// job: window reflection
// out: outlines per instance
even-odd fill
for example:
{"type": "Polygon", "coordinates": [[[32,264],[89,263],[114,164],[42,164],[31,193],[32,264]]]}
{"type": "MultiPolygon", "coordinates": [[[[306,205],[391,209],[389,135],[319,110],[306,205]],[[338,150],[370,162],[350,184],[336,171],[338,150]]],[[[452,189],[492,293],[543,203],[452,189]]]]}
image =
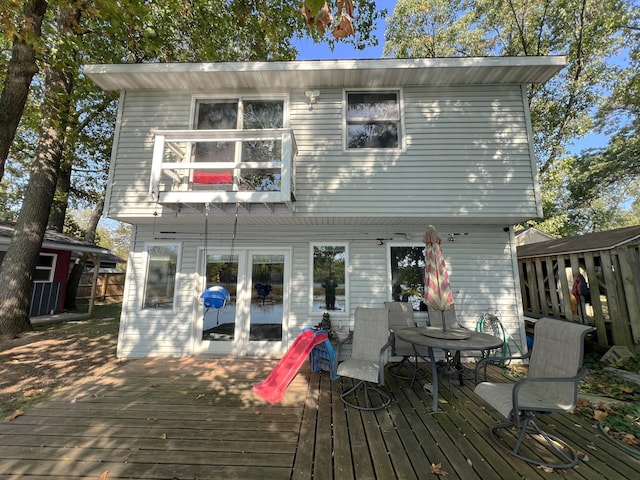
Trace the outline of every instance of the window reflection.
{"type": "Polygon", "coordinates": [[[394,301],[411,302],[415,311],[421,311],[426,310],[426,305],[422,302],[424,289],[424,247],[398,246],[392,246],[390,249],[390,266],[392,282],[392,297],[394,301]]]}
{"type": "Polygon", "coordinates": [[[338,311],[342,312],[346,311],[345,296],[346,246],[332,245],[315,245],[313,248],[313,278],[312,282],[313,288],[313,311],[338,311]]]}
{"type": "Polygon", "coordinates": [[[400,148],[400,109],[398,92],[348,92],[347,97],[347,148],[351,149],[362,148],[400,148]]]}
{"type": "Polygon", "coordinates": [[[177,261],[178,257],[178,246],[174,245],[156,245],[147,247],[147,253],[148,259],[143,308],[173,308],[174,299],[177,261]]]}

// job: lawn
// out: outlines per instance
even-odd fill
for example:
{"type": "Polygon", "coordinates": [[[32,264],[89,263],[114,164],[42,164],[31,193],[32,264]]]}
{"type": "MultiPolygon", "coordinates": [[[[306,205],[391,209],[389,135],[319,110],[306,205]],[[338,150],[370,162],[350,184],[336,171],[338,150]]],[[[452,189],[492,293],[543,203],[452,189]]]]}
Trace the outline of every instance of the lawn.
{"type": "Polygon", "coordinates": [[[33,332],[26,332],[15,338],[0,338],[0,419],[10,420],[20,415],[30,406],[46,398],[56,390],[67,387],[81,380],[98,376],[122,363],[116,357],[116,350],[121,304],[99,304],[95,306],[93,318],[86,320],[35,326],[33,332]]]}

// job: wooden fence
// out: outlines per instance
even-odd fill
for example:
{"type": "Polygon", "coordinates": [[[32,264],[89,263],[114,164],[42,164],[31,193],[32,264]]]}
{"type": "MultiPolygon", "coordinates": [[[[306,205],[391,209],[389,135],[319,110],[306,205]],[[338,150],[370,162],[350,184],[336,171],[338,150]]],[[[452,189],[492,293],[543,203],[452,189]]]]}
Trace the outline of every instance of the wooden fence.
{"type": "Polygon", "coordinates": [[[627,244],[616,248],[577,253],[518,258],[520,281],[524,313],[572,320],[590,324],[596,327],[597,340],[601,346],[624,345],[637,352],[640,342],[640,244],[631,245],[627,244]],[[578,303],[572,293],[573,283],[580,273],[584,276],[590,288],[590,295],[581,297],[578,303]]]}
{"type": "MultiPolygon", "coordinates": [[[[125,275],[124,271],[119,273],[102,273],[98,276],[95,301],[112,302],[121,302],[123,298],[125,275]]],[[[77,299],[89,299],[91,295],[91,290],[93,273],[84,273],[81,278],[78,290],[77,299]]]]}

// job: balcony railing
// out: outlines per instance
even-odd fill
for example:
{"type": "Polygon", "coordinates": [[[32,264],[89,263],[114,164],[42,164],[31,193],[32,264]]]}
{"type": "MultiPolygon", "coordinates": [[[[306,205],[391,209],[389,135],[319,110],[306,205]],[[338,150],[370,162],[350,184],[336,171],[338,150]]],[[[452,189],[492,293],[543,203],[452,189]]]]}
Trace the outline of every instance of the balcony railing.
{"type": "Polygon", "coordinates": [[[258,203],[266,204],[277,203],[289,204],[293,201],[295,186],[295,156],[297,152],[293,132],[289,129],[263,129],[259,130],[156,130],[149,191],[155,202],[170,206],[174,204],[195,204],[258,203]]]}

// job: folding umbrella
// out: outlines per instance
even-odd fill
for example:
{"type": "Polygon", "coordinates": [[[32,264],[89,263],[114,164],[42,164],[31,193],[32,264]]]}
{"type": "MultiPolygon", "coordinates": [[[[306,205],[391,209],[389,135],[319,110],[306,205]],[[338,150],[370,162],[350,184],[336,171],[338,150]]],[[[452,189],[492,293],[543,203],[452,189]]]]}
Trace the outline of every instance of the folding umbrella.
{"type": "Polygon", "coordinates": [[[445,316],[444,311],[449,310],[453,302],[453,298],[446,264],[441,247],[441,239],[437,231],[433,225],[429,225],[426,233],[424,239],[426,245],[425,252],[425,302],[433,308],[441,311],[442,317],[442,331],[446,332],[445,316]]]}

